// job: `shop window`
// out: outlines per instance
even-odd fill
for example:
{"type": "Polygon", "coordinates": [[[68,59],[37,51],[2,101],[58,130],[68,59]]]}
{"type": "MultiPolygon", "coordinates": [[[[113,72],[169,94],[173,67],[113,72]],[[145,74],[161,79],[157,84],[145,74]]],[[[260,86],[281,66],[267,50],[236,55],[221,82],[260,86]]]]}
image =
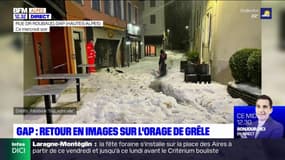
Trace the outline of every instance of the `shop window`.
{"type": "Polygon", "coordinates": [[[100,0],[92,0],[92,8],[98,11],[100,11],[100,0]]]}
{"type": "Polygon", "coordinates": [[[150,24],[155,24],[156,22],[156,16],[154,15],[150,15],[150,24]]]}
{"type": "Polygon", "coordinates": [[[155,5],[155,0],[150,0],[150,7],[155,7],[156,3],[155,5]]]}

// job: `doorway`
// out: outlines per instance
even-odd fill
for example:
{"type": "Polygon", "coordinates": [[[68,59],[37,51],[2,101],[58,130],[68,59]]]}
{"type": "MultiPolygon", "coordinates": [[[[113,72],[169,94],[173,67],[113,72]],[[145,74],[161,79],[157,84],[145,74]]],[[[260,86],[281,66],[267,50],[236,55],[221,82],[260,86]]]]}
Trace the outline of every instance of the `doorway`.
{"type": "Polygon", "coordinates": [[[82,64],[82,60],[81,45],[80,32],[73,31],[75,32],[73,32],[74,42],[74,47],[75,55],[76,65],[77,73],[83,73],[83,71],[82,67],[78,67],[78,65],[82,64]]]}
{"type": "Polygon", "coordinates": [[[145,56],[156,56],[156,46],[154,45],[146,45],[145,48],[145,56]]]}
{"type": "Polygon", "coordinates": [[[117,49],[119,42],[119,40],[112,40],[102,39],[98,39],[97,38],[95,47],[96,55],[96,64],[97,68],[108,67],[114,67],[118,66],[116,60],[116,55],[117,49]]]}

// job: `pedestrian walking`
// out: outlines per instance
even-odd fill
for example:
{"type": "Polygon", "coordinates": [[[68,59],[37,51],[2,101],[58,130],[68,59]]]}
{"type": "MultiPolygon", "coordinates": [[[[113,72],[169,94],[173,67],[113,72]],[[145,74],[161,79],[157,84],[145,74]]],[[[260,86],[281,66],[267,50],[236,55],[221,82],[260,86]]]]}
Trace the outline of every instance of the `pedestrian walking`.
{"type": "Polygon", "coordinates": [[[160,76],[164,76],[166,73],[166,63],[165,62],[167,58],[167,55],[163,49],[160,51],[159,66],[159,72],[160,76]]]}

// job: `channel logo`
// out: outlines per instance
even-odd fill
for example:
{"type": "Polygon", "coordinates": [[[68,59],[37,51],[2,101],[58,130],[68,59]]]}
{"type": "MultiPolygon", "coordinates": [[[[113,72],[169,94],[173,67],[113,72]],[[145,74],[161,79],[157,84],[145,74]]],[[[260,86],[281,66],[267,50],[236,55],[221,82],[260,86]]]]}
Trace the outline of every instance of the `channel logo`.
{"type": "Polygon", "coordinates": [[[272,19],[272,8],[261,8],[260,11],[260,18],[263,19],[272,19]]]}

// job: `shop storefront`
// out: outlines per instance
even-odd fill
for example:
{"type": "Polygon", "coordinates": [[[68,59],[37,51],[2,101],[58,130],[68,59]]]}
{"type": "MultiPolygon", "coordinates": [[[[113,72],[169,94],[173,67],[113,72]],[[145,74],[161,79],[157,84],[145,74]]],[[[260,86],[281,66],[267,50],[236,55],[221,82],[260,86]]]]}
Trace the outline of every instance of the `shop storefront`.
{"type": "Polygon", "coordinates": [[[119,67],[123,65],[123,62],[122,62],[124,54],[123,49],[123,44],[122,42],[125,35],[124,33],[124,29],[118,28],[110,28],[104,27],[106,28],[93,28],[93,37],[95,45],[96,55],[96,67],[98,68],[111,67],[119,67]]]}
{"type": "Polygon", "coordinates": [[[127,26],[126,39],[126,43],[125,41],[126,46],[126,50],[128,54],[127,55],[129,62],[139,62],[139,58],[140,60],[142,58],[141,45],[143,44],[142,42],[141,31],[141,27],[137,25],[129,24],[127,26]]]}

